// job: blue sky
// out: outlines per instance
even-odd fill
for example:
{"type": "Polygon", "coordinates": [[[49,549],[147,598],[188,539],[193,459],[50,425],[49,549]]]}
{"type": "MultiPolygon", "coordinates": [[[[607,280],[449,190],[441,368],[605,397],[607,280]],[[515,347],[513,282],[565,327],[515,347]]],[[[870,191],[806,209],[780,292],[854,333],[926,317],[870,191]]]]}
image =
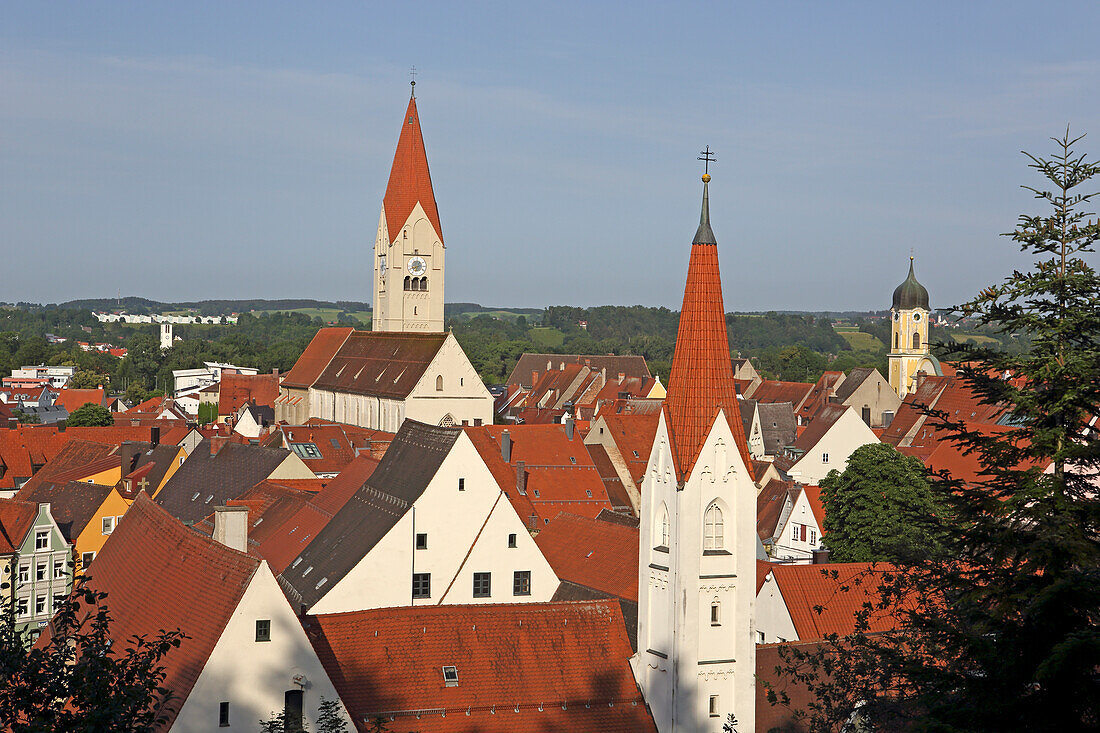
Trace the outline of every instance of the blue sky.
{"type": "Polygon", "coordinates": [[[1050,152],[1048,137],[1065,129],[1091,133],[1084,147],[1100,156],[1100,4],[986,2],[622,3],[203,3],[0,3],[0,251],[9,271],[0,300],[49,302],[126,293],[164,300],[249,297],[369,300],[372,239],[408,92],[409,66],[416,65],[418,102],[448,253],[447,300],[514,306],[633,304],[679,306],[700,196],[698,151],[708,144],[718,153],[710,197],[728,310],[880,308],[903,277],[911,249],[935,307],[955,304],[1024,263],[1003,233],[1036,205],[1018,185],[1037,182],[1019,151],[1050,152]]]}

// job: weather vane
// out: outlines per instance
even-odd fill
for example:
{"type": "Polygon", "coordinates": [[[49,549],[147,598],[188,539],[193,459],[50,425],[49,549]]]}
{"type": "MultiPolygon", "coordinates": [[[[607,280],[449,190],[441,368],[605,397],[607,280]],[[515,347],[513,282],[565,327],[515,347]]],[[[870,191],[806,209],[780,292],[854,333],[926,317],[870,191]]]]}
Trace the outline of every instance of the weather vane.
{"type": "Polygon", "coordinates": [[[704,151],[701,151],[700,155],[697,159],[704,162],[705,166],[705,170],[704,171],[705,175],[709,175],[709,162],[716,162],[716,158],[713,152],[709,150],[709,144],[704,151]]]}
{"type": "Polygon", "coordinates": [[[417,71],[414,64],[410,69],[410,82],[412,90],[412,95],[415,96],[415,85],[416,83],[415,78],[417,71]]]}

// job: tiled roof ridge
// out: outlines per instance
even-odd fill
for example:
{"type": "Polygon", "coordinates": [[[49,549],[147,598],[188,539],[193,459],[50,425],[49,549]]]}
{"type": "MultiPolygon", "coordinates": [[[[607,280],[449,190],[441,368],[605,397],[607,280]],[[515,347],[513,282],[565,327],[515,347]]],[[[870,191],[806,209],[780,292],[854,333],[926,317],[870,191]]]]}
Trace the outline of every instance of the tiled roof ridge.
{"type": "Polygon", "coordinates": [[[411,97],[405,114],[383,202],[390,242],[396,241],[398,233],[409,218],[417,203],[421,205],[441,242],[444,241],[421,129],[415,97],[411,97]]]}

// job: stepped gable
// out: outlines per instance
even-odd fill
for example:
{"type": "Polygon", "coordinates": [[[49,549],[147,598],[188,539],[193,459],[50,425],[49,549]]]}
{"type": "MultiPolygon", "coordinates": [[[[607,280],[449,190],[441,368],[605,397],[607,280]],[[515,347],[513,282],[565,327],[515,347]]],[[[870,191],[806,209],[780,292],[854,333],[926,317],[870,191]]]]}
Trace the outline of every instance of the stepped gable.
{"type": "Polygon", "coordinates": [[[368,721],[383,716],[390,731],[509,733],[516,731],[599,731],[605,733],[656,731],[629,666],[630,646],[619,601],[603,601],[398,607],[308,617],[305,631],[353,720],[368,721]],[[454,666],[457,679],[445,684],[443,669],[454,666]]]}
{"type": "Polygon", "coordinates": [[[311,386],[317,389],[390,398],[404,399],[411,393],[447,338],[447,333],[434,333],[426,334],[395,332],[353,331],[347,338],[311,386]]]}
{"type": "MultiPolygon", "coordinates": [[[[383,458],[360,486],[297,557],[302,561],[283,569],[277,578],[293,604],[312,606],[352,570],[399,521],[422,495],[461,434],[463,429],[435,426],[406,419],[383,458]]],[[[339,482],[338,476],[328,488],[339,482]]]]}
{"type": "Polygon", "coordinates": [[[419,202],[440,240],[444,241],[429,171],[425,148],[416,105],[415,96],[410,98],[404,118],[383,202],[390,242],[395,241],[400,231],[419,202]]]}
{"type": "MultiPolygon", "coordinates": [[[[89,573],[91,588],[107,593],[111,618],[110,635],[119,649],[130,645],[134,636],[154,635],[161,630],[179,629],[187,635],[178,648],[170,651],[161,662],[166,676],[161,686],[173,694],[162,729],[167,731],[182,708],[261,562],[194,532],[169,515],[145,495],[140,493],[97,557],[89,573]]],[[[49,626],[38,640],[39,649],[48,641],[49,626]]]]}
{"type": "Polygon", "coordinates": [[[751,465],[738,407],[725,318],[716,241],[710,225],[708,188],[710,176],[705,176],[700,223],[692,245],[683,302],[664,409],[673,439],[673,453],[680,476],[685,478],[691,471],[720,408],[726,408],[727,420],[746,466],[751,465]]]}

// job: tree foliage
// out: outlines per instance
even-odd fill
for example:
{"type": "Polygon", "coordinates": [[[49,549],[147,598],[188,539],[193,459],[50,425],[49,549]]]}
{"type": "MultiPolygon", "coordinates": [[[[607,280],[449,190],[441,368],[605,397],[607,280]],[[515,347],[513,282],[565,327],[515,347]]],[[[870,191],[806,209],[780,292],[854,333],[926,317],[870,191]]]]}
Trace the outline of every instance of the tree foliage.
{"type": "Polygon", "coordinates": [[[947,558],[931,558],[889,575],[881,588],[881,606],[893,609],[901,626],[892,632],[870,636],[864,624],[851,638],[831,639],[816,653],[788,652],[785,672],[808,683],[817,701],[810,713],[815,730],[839,729],[856,709],[870,728],[951,731],[1096,730],[1100,725],[1100,515],[1096,489],[1100,477],[1100,439],[1090,424],[1100,406],[1100,279],[1085,259],[1100,237],[1100,227],[1086,210],[1095,193],[1078,191],[1100,172],[1100,167],[1072,150],[1077,141],[1065,133],[1051,159],[1027,155],[1044,184],[1027,188],[1049,208],[1044,214],[1023,214],[1009,237],[1037,259],[1029,271],[1017,271],[958,310],[999,333],[1030,333],[1030,350],[1019,354],[966,346],[951,354],[964,363],[958,375],[985,404],[1011,404],[1016,428],[1007,432],[975,430],[949,413],[926,410],[963,450],[976,454],[982,469],[978,479],[964,482],[942,472],[933,476],[932,488],[954,518],[947,558]]]}
{"type": "Polygon", "coordinates": [[[823,541],[835,562],[909,562],[942,550],[944,543],[944,509],[937,501],[926,477],[926,470],[921,460],[900,454],[891,444],[875,443],[862,446],[853,452],[843,473],[834,469],[820,482],[822,500],[825,510],[823,541]]]}
{"type": "Polygon", "coordinates": [[[181,631],[164,631],[148,636],[135,636],[121,644],[113,644],[110,632],[111,620],[104,593],[91,589],[83,578],[78,578],[71,596],[61,604],[51,622],[49,638],[27,650],[25,636],[17,624],[14,601],[7,603],[0,622],[0,729],[20,733],[35,731],[102,731],[143,732],[155,729],[173,704],[168,691],[161,686],[166,676],[162,662],[186,637],[181,631]]]}
{"type": "Polygon", "coordinates": [[[86,403],[69,414],[65,425],[72,427],[95,427],[110,426],[114,424],[113,416],[107,408],[93,403],[86,403]]]}

